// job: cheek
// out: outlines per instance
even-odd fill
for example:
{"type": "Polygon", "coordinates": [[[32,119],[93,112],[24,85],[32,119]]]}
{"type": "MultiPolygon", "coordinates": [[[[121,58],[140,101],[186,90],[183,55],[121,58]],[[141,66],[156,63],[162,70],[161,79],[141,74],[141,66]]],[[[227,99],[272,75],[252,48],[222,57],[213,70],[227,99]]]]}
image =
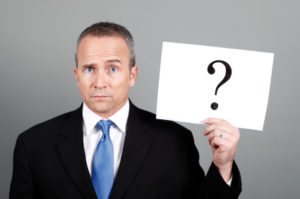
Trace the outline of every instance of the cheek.
{"type": "Polygon", "coordinates": [[[130,83],[129,78],[122,78],[124,79],[121,79],[117,82],[113,82],[115,83],[111,84],[112,89],[120,95],[125,96],[127,95],[130,85],[130,83]]]}
{"type": "Polygon", "coordinates": [[[86,94],[88,93],[90,89],[92,84],[91,85],[91,81],[87,81],[89,80],[85,78],[80,78],[78,82],[77,83],[79,87],[80,91],[82,94],[86,94]]]}

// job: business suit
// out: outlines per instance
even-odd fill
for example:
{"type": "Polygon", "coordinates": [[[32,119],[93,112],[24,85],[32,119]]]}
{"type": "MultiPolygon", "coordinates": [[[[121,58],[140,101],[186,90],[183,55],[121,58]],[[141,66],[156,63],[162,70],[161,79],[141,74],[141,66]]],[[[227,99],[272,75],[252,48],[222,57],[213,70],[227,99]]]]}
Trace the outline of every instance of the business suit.
{"type": "MultiPolygon", "coordinates": [[[[237,166],[233,165],[233,177],[232,187],[228,187],[219,174],[217,168],[212,164],[206,176],[199,165],[198,153],[194,144],[191,132],[178,124],[168,121],[156,120],[155,115],[139,109],[131,103],[127,124],[126,134],[122,157],[118,172],[115,179],[110,198],[115,199],[125,198],[129,199],[164,198],[176,199],[183,198],[237,198],[241,190],[240,175],[237,166]]],[[[11,184],[10,198],[37,198],[42,199],[46,198],[57,199],[63,198],[82,199],[97,199],[87,167],[83,145],[82,118],[82,107],[74,111],[67,113],[35,126],[23,133],[18,138],[14,154],[14,161],[13,176],[11,184]]]]}

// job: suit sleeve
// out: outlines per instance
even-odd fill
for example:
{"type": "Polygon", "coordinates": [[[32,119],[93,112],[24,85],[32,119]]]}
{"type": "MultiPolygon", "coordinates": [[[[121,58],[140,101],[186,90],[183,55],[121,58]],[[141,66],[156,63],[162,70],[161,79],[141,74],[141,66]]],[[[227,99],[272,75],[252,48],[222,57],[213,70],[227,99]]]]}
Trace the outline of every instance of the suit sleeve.
{"type": "Polygon", "coordinates": [[[197,149],[194,143],[193,137],[191,132],[186,134],[187,135],[186,139],[185,162],[185,167],[184,186],[183,199],[218,199],[222,198],[231,199],[237,199],[241,191],[241,179],[239,171],[237,166],[234,161],[232,172],[233,177],[231,186],[228,186],[220,174],[217,167],[212,163],[205,177],[203,169],[199,166],[199,154],[197,149]]]}
{"type": "Polygon", "coordinates": [[[22,134],[18,137],[14,151],[13,160],[13,173],[10,187],[9,198],[12,199],[33,199],[34,197],[34,189],[33,184],[32,173],[26,153],[24,145],[22,138],[22,134]]]}

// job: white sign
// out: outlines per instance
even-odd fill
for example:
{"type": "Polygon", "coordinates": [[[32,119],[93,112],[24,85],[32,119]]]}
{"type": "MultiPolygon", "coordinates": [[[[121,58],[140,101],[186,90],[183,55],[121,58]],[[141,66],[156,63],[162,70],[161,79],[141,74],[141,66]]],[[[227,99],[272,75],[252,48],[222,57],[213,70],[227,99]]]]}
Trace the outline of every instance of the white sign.
{"type": "Polygon", "coordinates": [[[263,129],[269,94],[274,53],[270,53],[215,47],[197,45],[163,42],[157,104],[157,118],[193,123],[203,123],[203,120],[209,117],[223,118],[235,126],[241,128],[245,128],[259,130],[263,129]],[[220,81],[227,77],[223,82],[220,81]]]}

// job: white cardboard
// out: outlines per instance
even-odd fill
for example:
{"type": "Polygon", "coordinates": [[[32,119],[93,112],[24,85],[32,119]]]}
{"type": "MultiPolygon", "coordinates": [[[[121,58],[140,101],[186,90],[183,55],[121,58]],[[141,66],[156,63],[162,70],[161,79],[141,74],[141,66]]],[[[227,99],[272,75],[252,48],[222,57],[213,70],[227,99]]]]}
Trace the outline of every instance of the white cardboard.
{"type": "Polygon", "coordinates": [[[205,118],[212,117],[223,118],[232,124],[237,127],[258,130],[262,130],[264,123],[268,101],[270,86],[273,61],[274,54],[272,53],[214,47],[197,45],[163,42],[159,82],[157,105],[157,118],[171,120],[193,123],[202,123],[205,118]],[[232,72],[231,78],[218,89],[217,95],[215,95],[215,89],[225,74],[225,67],[222,63],[217,63],[213,65],[216,71],[213,75],[209,74],[207,70],[208,65],[215,60],[222,60],[226,62],[231,66],[232,72]],[[211,102],[217,102],[219,106],[217,110],[211,110],[211,102]]]}

